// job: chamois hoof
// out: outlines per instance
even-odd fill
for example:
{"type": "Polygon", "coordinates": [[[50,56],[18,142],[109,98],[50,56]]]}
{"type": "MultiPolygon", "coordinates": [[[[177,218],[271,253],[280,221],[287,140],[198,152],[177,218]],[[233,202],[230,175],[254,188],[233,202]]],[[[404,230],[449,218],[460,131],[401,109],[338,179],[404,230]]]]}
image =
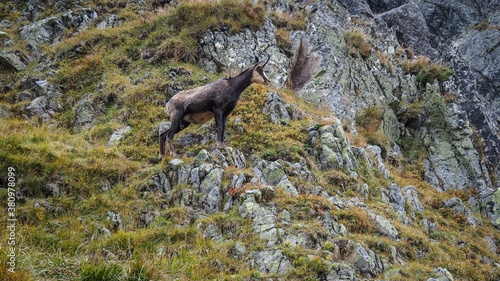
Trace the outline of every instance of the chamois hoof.
{"type": "Polygon", "coordinates": [[[217,142],[216,145],[218,149],[221,149],[225,147],[225,144],[223,143],[217,142]]]}

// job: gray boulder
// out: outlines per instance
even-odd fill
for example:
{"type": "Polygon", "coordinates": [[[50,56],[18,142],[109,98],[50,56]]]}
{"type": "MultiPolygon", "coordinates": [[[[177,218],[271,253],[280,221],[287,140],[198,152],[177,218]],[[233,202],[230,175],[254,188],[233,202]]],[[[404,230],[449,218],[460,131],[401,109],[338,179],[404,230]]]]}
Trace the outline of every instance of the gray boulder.
{"type": "Polygon", "coordinates": [[[124,21],[119,19],[117,15],[113,14],[111,14],[105,19],[99,22],[96,27],[97,29],[101,29],[114,28],[120,26],[124,21]]]}
{"type": "Polygon", "coordinates": [[[403,188],[402,192],[405,198],[406,198],[406,202],[408,202],[411,208],[412,212],[412,216],[415,217],[415,212],[418,213],[422,213],[424,212],[424,208],[418,197],[418,193],[417,189],[413,186],[412,187],[411,185],[404,188],[403,188]]]}
{"type": "Polygon", "coordinates": [[[382,151],[380,147],[376,145],[366,145],[365,149],[368,153],[374,157],[376,162],[377,168],[380,172],[384,178],[389,178],[390,174],[385,165],[383,159],[381,155],[382,151]]]}
{"type": "Polygon", "coordinates": [[[258,203],[262,200],[262,195],[260,191],[256,189],[247,191],[242,195],[240,196],[241,204],[238,208],[241,217],[252,220],[252,222],[254,233],[264,240],[268,241],[268,244],[273,245],[277,242],[277,230],[276,226],[277,216],[277,210],[274,202],[268,204],[258,203]]]}
{"type": "Polygon", "coordinates": [[[454,210],[456,215],[465,215],[467,221],[472,227],[476,228],[476,224],[482,225],[482,222],[474,216],[470,210],[466,207],[462,200],[456,197],[454,197],[444,202],[444,208],[450,208],[454,210]]]}
{"type": "Polygon", "coordinates": [[[0,67],[10,70],[18,72],[24,70],[26,67],[27,62],[18,56],[16,53],[4,50],[3,50],[1,51],[0,52],[0,67]]]}
{"type": "Polygon", "coordinates": [[[119,129],[113,133],[108,142],[107,147],[109,147],[116,146],[123,138],[123,136],[131,131],[131,128],[132,127],[128,126],[127,127],[119,129]]]}
{"type": "Polygon", "coordinates": [[[392,223],[388,220],[382,216],[369,212],[369,216],[375,226],[381,234],[390,238],[393,240],[397,240],[399,236],[399,233],[392,223]]]}
{"type": "Polygon", "coordinates": [[[301,112],[292,107],[290,104],[284,102],[280,95],[276,92],[267,92],[267,99],[263,108],[263,111],[268,113],[272,122],[276,124],[287,122],[293,120],[299,120],[303,118],[301,112]]]}
{"type": "Polygon", "coordinates": [[[265,250],[256,254],[254,261],[257,270],[263,273],[268,274],[273,274],[282,275],[286,274],[291,267],[291,265],[286,256],[282,254],[281,250],[265,250]]]}
{"type": "Polygon", "coordinates": [[[367,278],[372,278],[378,275],[383,271],[387,269],[390,265],[387,261],[380,256],[376,254],[371,250],[364,247],[360,244],[352,241],[339,240],[334,244],[337,244],[340,249],[340,257],[342,261],[344,261],[354,269],[356,273],[367,278]]]}
{"type": "Polygon", "coordinates": [[[391,204],[393,208],[394,213],[397,215],[399,220],[403,223],[407,225],[412,225],[412,221],[407,217],[406,210],[406,200],[401,191],[401,190],[397,184],[394,183],[389,186],[388,196],[390,199],[391,204]]]}

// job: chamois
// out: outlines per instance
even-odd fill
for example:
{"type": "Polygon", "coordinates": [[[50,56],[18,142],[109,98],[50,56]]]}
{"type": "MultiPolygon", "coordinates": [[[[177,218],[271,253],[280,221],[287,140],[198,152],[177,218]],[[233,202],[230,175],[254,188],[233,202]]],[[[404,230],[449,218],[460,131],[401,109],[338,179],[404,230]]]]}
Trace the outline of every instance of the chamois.
{"type": "Polygon", "coordinates": [[[177,156],[173,146],[173,141],[174,135],[184,129],[191,124],[203,124],[215,117],[217,132],[217,147],[221,149],[224,145],[224,137],[227,118],[236,106],[242,92],[253,83],[268,85],[271,82],[265,74],[263,69],[269,60],[270,56],[266,62],[258,62],[234,77],[224,78],[219,79],[209,84],[192,89],[179,92],[170,99],[166,105],[168,113],[171,119],[171,128],[160,135],[160,160],[165,156],[165,141],[168,141],[170,155],[177,156]]]}

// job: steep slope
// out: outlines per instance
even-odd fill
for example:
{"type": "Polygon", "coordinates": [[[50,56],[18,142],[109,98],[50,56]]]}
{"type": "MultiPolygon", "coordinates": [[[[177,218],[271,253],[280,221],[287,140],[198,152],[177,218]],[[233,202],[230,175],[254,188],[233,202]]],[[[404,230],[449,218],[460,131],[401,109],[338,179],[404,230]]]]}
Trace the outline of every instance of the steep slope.
{"type": "Polygon", "coordinates": [[[1,232],[0,276],[6,280],[358,280],[366,279],[413,280],[499,280],[500,202],[496,175],[499,171],[497,85],[497,13],[489,11],[496,3],[458,4],[454,11],[459,14],[471,8],[478,12],[458,21],[439,16],[449,4],[421,2],[389,1],[276,1],[267,2],[85,1],[46,1],[11,1],[0,4],[1,79],[0,109],[2,186],[16,182],[16,193],[1,189],[1,207],[7,210],[10,198],[15,198],[16,217],[15,274],[8,272],[11,252],[6,248],[10,232],[1,232]],[[190,126],[176,136],[175,143],[181,158],[158,161],[158,135],[169,126],[164,106],[173,94],[234,74],[269,54],[270,59],[266,72],[274,84],[269,87],[253,85],[244,92],[227,125],[227,148],[215,148],[215,125],[190,126]],[[487,24],[467,31],[466,26],[488,20],[487,24]],[[13,182],[6,176],[10,166],[15,170],[13,182]]]}

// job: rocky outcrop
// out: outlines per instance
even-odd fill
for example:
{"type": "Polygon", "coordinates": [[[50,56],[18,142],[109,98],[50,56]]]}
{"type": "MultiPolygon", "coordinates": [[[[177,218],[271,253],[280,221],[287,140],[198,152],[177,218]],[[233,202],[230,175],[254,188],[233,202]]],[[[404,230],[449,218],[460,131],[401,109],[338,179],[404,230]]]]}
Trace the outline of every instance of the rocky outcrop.
{"type": "Polygon", "coordinates": [[[460,215],[464,215],[467,221],[472,227],[476,228],[477,225],[482,225],[482,224],[481,220],[477,219],[472,213],[465,205],[461,199],[454,197],[444,202],[444,208],[449,208],[454,210],[455,214],[460,215]]]}
{"type": "Polygon", "coordinates": [[[456,104],[450,104],[446,105],[442,97],[440,96],[437,84],[432,85],[428,85],[425,98],[425,106],[427,118],[425,125],[427,129],[424,133],[424,142],[427,147],[427,157],[424,161],[425,178],[430,183],[439,191],[445,191],[453,188],[458,189],[463,189],[472,188],[476,181],[484,178],[479,155],[474,146],[472,136],[473,132],[464,113],[460,110],[456,104]]]}
{"type": "Polygon", "coordinates": [[[262,60],[269,56],[271,57],[266,67],[268,76],[272,83],[279,87],[285,84],[287,73],[287,67],[290,60],[280,50],[276,44],[275,27],[270,19],[265,19],[262,30],[252,31],[248,29],[234,35],[230,35],[227,31],[221,30],[210,31],[201,39],[200,43],[205,58],[202,62],[202,67],[206,70],[212,72],[224,70],[228,70],[232,72],[238,72],[247,67],[255,63],[256,58],[262,60]]]}
{"type": "Polygon", "coordinates": [[[19,31],[21,38],[28,41],[33,41],[39,44],[51,44],[59,42],[62,38],[64,30],[69,29],[74,29],[78,32],[86,29],[93,21],[97,19],[97,14],[94,10],[87,8],[77,10],[68,12],[58,17],[52,17],[41,20],[29,25],[23,26],[19,31]]]}
{"type": "Polygon", "coordinates": [[[277,92],[268,92],[267,94],[268,96],[264,106],[263,111],[269,114],[271,121],[276,124],[284,123],[285,125],[289,121],[302,119],[302,113],[298,110],[293,107],[289,104],[285,102],[277,92]]]}
{"type": "Polygon", "coordinates": [[[310,141],[312,148],[312,154],[316,156],[321,168],[325,170],[332,169],[340,170],[349,172],[363,163],[371,166],[371,161],[364,150],[360,148],[352,147],[345,135],[340,120],[333,118],[330,125],[310,127],[309,132],[310,141]]]}
{"type": "Polygon", "coordinates": [[[14,71],[18,72],[24,70],[27,66],[28,62],[26,58],[21,54],[23,53],[17,54],[13,52],[2,50],[0,53],[0,67],[5,69],[14,71]]]}
{"type": "Polygon", "coordinates": [[[425,55],[432,58],[437,56],[437,52],[431,47],[430,40],[430,34],[425,20],[419,8],[415,3],[411,2],[411,3],[403,5],[399,7],[378,15],[377,17],[384,21],[390,28],[394,28],[397,37],[400,44],[413,48],[417,54],[425,55]]]}
{"type": "Polygon", "coordinates": [[[62,93],[58,87],[50,83],[46,80],[28,79],[21,82],[24,89],[29,89],[33,94],[29,92],[23,92],[18,94],[19,100],[29,100],[33,97],[35,97],[25,109],[26,114],[28,118],[38,117],[42,118],[44,121],[48,121],[50,117],[54,116],[56,112],[62,109],[60,102],[61,96],[62,98],[62,93]]]}

